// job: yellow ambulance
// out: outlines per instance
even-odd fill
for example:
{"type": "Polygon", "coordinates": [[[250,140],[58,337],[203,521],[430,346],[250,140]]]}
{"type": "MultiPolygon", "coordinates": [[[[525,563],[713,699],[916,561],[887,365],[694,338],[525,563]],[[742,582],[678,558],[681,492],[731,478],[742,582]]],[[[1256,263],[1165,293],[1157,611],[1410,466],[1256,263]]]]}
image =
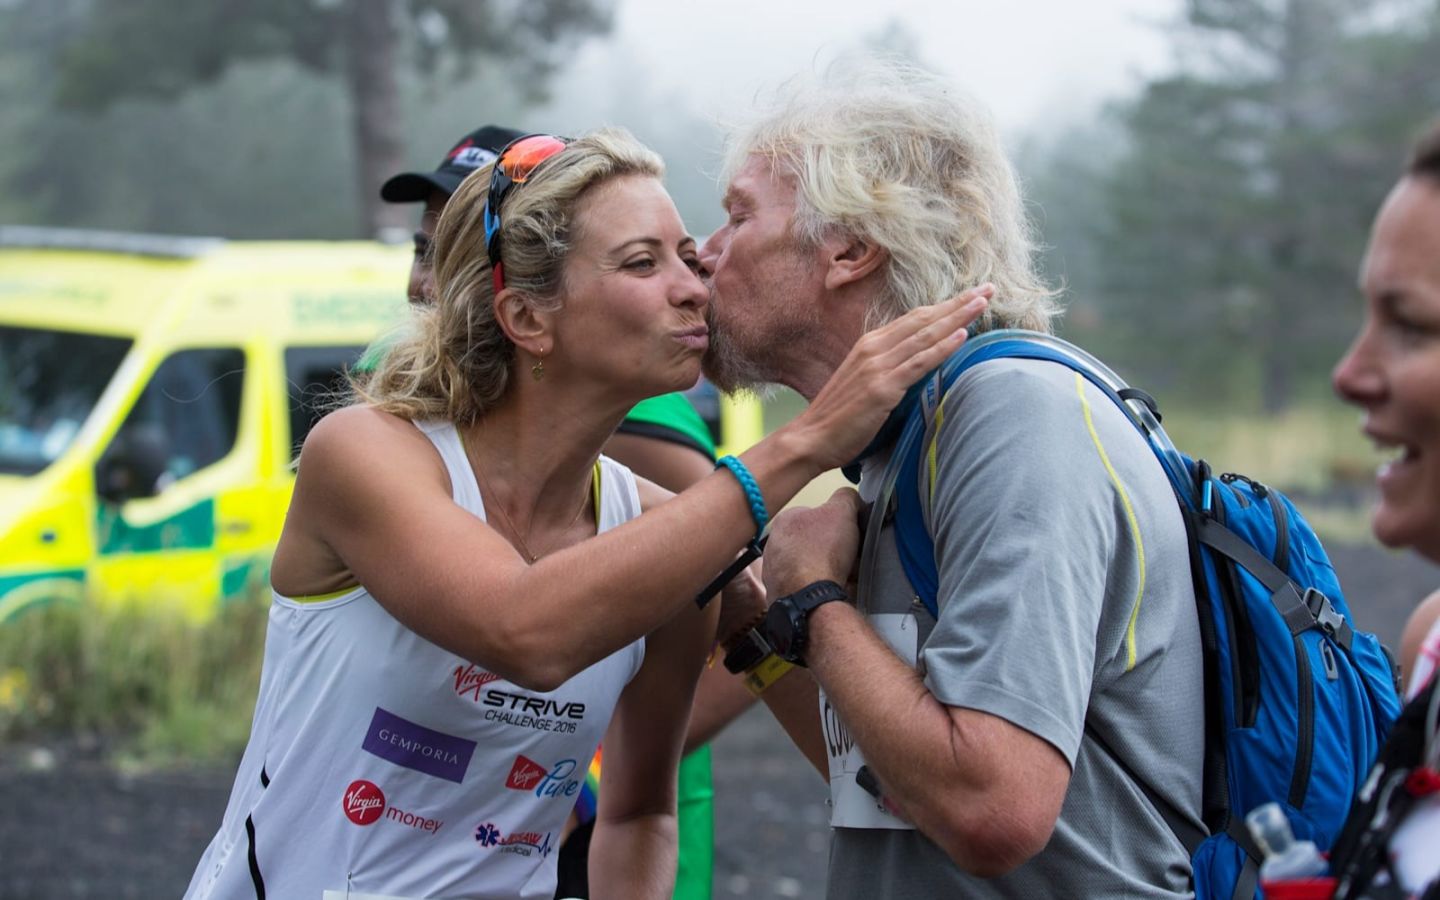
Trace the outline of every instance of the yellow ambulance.
{"type": "MultiPolygon", "coordinates": [[[[263,583],[293,485],[293,454],[368,343],[404,316],[409,249],[364,242],[255,242],[0,226],[0,622],[35,604],[84,599],[102,603],[166,604],[198,620],[263,583]]],[[[702,394],[698,399],[719,442],[736,449],[759,439],[760,405],[702,394]]]]}

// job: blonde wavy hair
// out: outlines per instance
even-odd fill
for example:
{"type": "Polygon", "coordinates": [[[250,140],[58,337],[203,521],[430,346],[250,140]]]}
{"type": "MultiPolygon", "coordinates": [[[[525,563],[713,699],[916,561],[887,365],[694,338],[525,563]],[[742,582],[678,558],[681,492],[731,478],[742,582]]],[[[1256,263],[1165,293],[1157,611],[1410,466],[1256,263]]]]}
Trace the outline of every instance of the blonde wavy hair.
{"type": "Polygon", "coordinates": [[[892,59],[849,56],[837,60],[819,76],[801,76],[782,85],[769,105],[731,131],[724,166],[728,182],[752,154],[771,160],[776,172],[794,177],[798,190],[793,225],[795,237],[809,245],[838,232],[883,248],[889,255],[883,292],[869,312],[868,326],[880,325],[916,307],[935,303],[988,280],[997,287],[988,312],[973,331],[1006,326],[1048,332],[1060,308],[1034,267],[1032,233],[1015,176],[988,116],[978,104],[932,73],[892,59]]]}
{"type": "MultiPolygon", "coordinates": [[[[497,321],[490,263],[486,249],[483,215],[493,167],[487,165],[470,174],[451,197],[437,224],[434,239],[435,303],[419,309],[371,374],[351,378],[352,402],[366,404],[411,420],[439,419],[468,425],[496,406],[509,390],[516,349],[497,321]]],[[[580,200],[588,191],[614,178],[633,174],[661,178],[665,170],[661,158],[623,129],[602,129],[570,143],[563,151],[540,164],[527,182],[510,191],[501,208],[502,232],[501,253],[506,287],[518,293],[525,303],[538,310],[555,311],[563,306],[565,265],[574,239],[574,219],[580,200]]]]}

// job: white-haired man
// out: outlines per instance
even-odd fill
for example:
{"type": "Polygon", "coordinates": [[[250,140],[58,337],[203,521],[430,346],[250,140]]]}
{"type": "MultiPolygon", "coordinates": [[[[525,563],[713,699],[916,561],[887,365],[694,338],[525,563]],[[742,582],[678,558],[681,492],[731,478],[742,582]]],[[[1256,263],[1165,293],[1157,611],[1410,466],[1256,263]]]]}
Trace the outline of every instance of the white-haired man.
{"type": "MultiPolygon", "coordinates": [[[[965,373],[948,399],[939,438],[931,522],[939,580],[939,615],[929,616],[903,572],[892,529],[880,533],[869,605],[864,615],[833,587],[803,590],[824,581],[847,585],[859,548],[858,497],[846,490],[818,509],[785,512],[774,523],[763,573],[773,605],[760,632],[783,621],[821,693],[816,716],[803,723],[780,712],[811,679],[761,666],[772,707],[812,762],[829,757],[833,831],[829,897],[1178,897],[1188,893],[1189,857],[1165,816],[1178,814],[1198,830],[1204,722],[1200,644],[1184,526],[1169,484],[1146,444],[1108,399],[1059,364],[995,359],[965,373]],[[1162,814],[1146,791],[1171,808],[1162,814]]],[[[939,78],[897,65],[873,63],[834,68],[817,83],[789,83],[774,107],[732,137],[724,226],[702,248],[702,262],[713,275],[711,378],[723,388],[778,381],[813,399],[849,349],[870,329],[908,309],[989,281],[995,293],[979,329],[1013,326],[1046,331],[1057,308],[1032,266],[1026,218],[1011,170],[985,118],[939,78]]],[[[860,494],[872,500],[889,446],[864,459],[860,494]]]]}

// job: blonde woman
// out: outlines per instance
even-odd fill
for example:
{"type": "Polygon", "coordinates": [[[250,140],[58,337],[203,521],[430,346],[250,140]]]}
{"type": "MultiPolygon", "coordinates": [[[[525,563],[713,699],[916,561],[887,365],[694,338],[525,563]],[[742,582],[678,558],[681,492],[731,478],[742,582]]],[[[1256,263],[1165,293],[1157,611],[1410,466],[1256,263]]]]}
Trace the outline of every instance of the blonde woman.
{"type": "Polygon", "coordinates": [[[864,446],[907,387],[956,348],[985,303],[979,290],[907,316],[864,339],[806,413],[674,499],[599,454],[621,418],[639,399],[693,385],[709,340],[696,248],[661,184],[660,159],[623,132],[606,130],[575,141],[537,134],[520,139],[460,185],[436,227],[436,301],[360,388],[360,401],[321,420],[303,448],[292,507],[272,566],[273,606],[253,730],[221,829],[200,862],[187,897],[550,897],[555,887],[555,845],[597,743],[605,737],[606,776],[591,854],[592,897],[668,897],[675,872],[674,778],[695,680],[715,634],[714,610],[702,614],[690,601],[784,502],[815,475],[849,460],[864,446]]]}

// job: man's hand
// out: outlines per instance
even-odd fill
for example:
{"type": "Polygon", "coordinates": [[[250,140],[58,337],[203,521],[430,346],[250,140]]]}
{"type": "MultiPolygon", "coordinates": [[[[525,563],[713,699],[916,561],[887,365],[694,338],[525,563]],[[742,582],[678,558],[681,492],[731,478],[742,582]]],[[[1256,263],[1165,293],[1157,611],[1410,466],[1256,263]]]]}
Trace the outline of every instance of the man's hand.
{"type": "Polygon", "coordinates": [[[787,509],[776,516],[772,522],[764,559],[763,581],[770,599],[779,598],[816,581],[830,580],[847,586],[858,559],[860,540],[859,516],[862,506],[859,495],[850,487],[838,489],[821,507],[787,509]]]}

